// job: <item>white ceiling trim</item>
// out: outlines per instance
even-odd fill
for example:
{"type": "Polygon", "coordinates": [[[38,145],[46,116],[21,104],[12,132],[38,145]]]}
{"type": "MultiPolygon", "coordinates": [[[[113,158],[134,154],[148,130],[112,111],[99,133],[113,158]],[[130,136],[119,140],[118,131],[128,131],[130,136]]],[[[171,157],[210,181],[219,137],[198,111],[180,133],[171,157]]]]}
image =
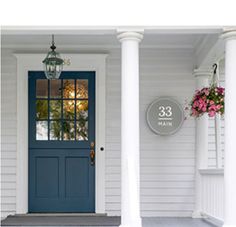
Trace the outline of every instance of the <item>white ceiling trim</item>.
{"type": "MultiPolygon", "coordinates": [[[[119,49],[122,47],[118,44],[119,45],[101,45],[97,44],[99,45],[62,45],[58,46],[57,50],[72,50],[81,49],[88,50],[97,49],[102,50],[119,49]]],[[[175,44],[177,45],[172,44],[164,45],[142,45],[141,43],[140,48],[141,49],[189,49],[193,50],[195,48],[191,45],[181,45],[175,44]]],[[[37,45],[31,44],[27,45],[19,44],[6,44],[2,43],[2,48],[9,49],[20,49],[31,50],[36,49],[47,50],[50,48],[46,45],[37,45]]]]}
{"type": "Polygon", "coordinates": [[[213,34],[222,33],[223,29],[227,29],[227,27],[215,26],[1,26],[2,34],[11,35],[19,35],[23,34],[26,35],[53,34],[57,35],[62,34],[67,35],[90,34],[88,35],[109,34],[117,34],[117,31],[125,31],[129,30],[137,31],[144,30],[144,33],[151,34],[213,34]]]}

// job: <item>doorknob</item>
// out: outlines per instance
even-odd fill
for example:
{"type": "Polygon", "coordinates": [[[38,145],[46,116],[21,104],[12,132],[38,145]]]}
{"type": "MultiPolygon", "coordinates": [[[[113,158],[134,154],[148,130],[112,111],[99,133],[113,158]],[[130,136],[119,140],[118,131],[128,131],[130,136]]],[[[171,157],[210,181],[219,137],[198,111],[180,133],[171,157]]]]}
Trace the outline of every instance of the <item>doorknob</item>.
{"type": "Polygon", "coordinates": [[[92,166],[95,165],[95,150],[94,152],[95,144],[93,140],[90,144],[90,149],[91,147],[90,154],[90,163],[92,166]]]}
{"type": "Polygon", "coordinates": [[[93,141],[90,143],[90,147],[93,148],[95,147],[95,143],[93,141]]]}
{"type": "Polygon", "coordinates": [[[95,151],[92,149],[90,152],[90,163],[92,166],[95,165],[95,151]]]}

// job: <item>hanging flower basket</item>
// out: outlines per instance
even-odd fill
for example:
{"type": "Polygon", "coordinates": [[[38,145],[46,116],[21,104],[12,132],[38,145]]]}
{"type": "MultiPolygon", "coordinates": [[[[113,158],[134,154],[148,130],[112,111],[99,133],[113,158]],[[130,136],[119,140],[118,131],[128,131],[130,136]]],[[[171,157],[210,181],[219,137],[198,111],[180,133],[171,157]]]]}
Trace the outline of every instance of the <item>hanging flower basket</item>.
{"type": "Polygon", "coordinates": [[[200,90],[196,90],[191,102],[190,103],[190,115],[194,117],[199,117],[206,113],[208,113],[209,117],[214,117],[217,113],[221,115],[225,114],[224,113],[224,102],[225,88],[213,85],[210,87],[205,87],[200,90]]]}

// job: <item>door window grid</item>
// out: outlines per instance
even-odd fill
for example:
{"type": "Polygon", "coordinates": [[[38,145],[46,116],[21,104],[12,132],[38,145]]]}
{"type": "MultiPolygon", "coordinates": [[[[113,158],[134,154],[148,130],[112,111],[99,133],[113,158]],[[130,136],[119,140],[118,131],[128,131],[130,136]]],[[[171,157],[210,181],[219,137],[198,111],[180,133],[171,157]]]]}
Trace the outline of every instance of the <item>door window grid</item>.
{"type": "MultiPolygon", "coordinates": [[[[88,140],[88,102],[89,98],[88,93],[88,80],[82,79],[61,79],[57,80],[53,80],[51,81],[47,80],[47,97],[44,98],[36,96],[36,136],[36,140],[63,140],[67,141],[80,140],[88,140]],[[55,83],[60,92],[52,92],[52,84],[50,83],[55,83]],[[44,106],[48,106],[43,109],[39,107],[42,102],[44,106]],[[44,135],[40,135],[39,131],[44,133],[44,135]],[[60,87],[59,89],[58,82],[60,80],[60,87]],[[65,86],[69,84],[69,88],[65,86]],[[58,95],[51,95],[56,94],[58,95]]],[[[36,94],[40,92],[37,92],[38,87],[36,87],[36,94]]]]}

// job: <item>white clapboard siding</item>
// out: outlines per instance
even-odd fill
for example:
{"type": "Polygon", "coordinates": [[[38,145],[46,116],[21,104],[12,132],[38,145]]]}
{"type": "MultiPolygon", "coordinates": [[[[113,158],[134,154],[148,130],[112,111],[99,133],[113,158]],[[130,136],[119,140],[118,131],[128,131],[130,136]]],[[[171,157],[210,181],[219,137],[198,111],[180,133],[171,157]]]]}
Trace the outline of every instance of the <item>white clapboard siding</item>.
{"type": "MultiPolygon", "coordinates": [[[[215,168],[217,167],[216,158],[216,149],[215,130],[215,122],[214,118],[209,118],[209,125],[208,130],[209,128],[208,135],[208,167],[211,168],[215,168]]],[[[222,164],[224,167],[224,117],[222,117],[221,120],[220,125],[221,123],[221,146],[222,160],[222,164]]],[[[225,85],[224,65],[224,63],[223,61],[221,65],[220,63],[220,80],[219,82],[220,86],[224,87],[225,85]]]]}
{"type": "MultiPolygon", "coordinates": [[[[182,105],[191,98],[194,91],[194,79],[192,75],[193,64],[192,59],[192,53],[188,50],[145,49],[141,48],[140,53],[140,114],[141,142],[140,146],[141,150],[141,177],[141,210],[142,216],[191,216],[194,204],[194,169],[195,157],[194,153],[195,145],[195,123],[193,119],[189,118],[185,121],[181,130],[175,135],[168,137],[161,137],[153,134],[147,126],[146,121],[146,110],[148,106],[153,100],[159,96],[171,96],[177,99],[182,105]]],[[[115,50],[109,55],[107,60],[106,109],[106,212],[110,215],[120,215],[120,149],[121,132],[120,127],[121,121],[120,116],[121,98],[121,83],[120,52],[115,50]]]]}
{"type": "Polygon", "coordinates": [[[1,90],[1,128],[2,132],[1,137],[1,210],[1,214],[2,218],[10,214],[14,214],[16,209],[16,60],[9,50],[2,49],[1,62],[2,67],[1,90]]]}

